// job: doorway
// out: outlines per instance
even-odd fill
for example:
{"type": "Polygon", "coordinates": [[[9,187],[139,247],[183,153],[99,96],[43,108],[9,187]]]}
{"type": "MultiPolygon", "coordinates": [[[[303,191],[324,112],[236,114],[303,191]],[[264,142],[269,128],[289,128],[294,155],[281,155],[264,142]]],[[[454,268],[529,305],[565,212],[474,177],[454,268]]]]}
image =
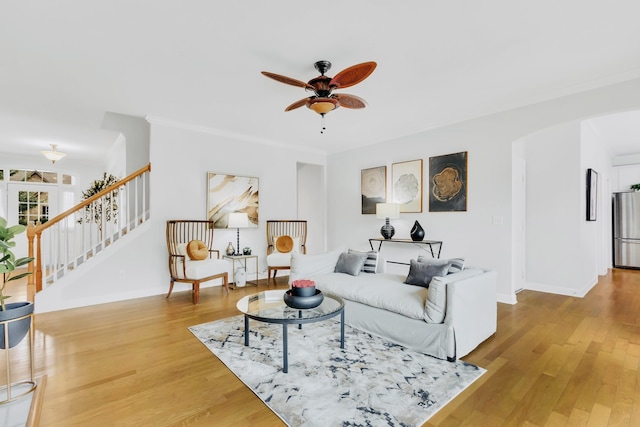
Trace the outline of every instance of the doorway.
{"type": "MultiPolygon", "coordinates": [[[[25,226],[29,225],[33,225],[37,222],[44,223],[58,214],[58,185],[53,185],[26,183],[8,183],[7,190],[7,220],[10,225],[20,224],[25,226]]],[[[20,235],[16,240],[16,245],[14,251],[17,258],[28,256],[28,248],[26,236],[20,235]]]]}
{"type": "Polygon", "coordinates": [[[324,252],[326,244],[325,239],[325,208],[326,204],[325,189],[324,166],[320,165],[303,163],[297,163],[297,219],[307,220],[308,227],[307,238],[307,254],[319,254],[324,252]]]}

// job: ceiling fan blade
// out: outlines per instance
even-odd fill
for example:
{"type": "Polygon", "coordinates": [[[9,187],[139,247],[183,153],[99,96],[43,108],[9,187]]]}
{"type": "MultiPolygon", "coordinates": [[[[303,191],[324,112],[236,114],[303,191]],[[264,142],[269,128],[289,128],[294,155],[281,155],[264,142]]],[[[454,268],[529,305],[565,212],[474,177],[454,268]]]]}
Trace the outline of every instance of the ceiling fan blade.
{"type": "Polygon", "coordinates": [[[288,106],[285,110],[285,112],[293,110],[301,107],[306,105],[311,98],[305,98],[295,102],[288,106]]]}
{"type": "Polygon", "coordinates": [[[314,90],[313,86],[312,86],[305,82],[295,79],[280,75],[264,71],[260,72],[266,76],[279,82],[311,90],[314,90]]]}
{"type": "Polygon", "coordinates": [[[341,107],[353,109],[358,109],[366,107],[366,103],[363,99],[359,97],[354,95],[344,94],[336,94],[331,96],[339,101],[341,107]]]}
{"type": "Polygon", "coordinates": [[[366,79],[375,69],[377,65],[375,62],[371,61],[352,66],[340,72],[333,77],[329,85],[339,88],[344,88],[352,86],[366,79]]]}

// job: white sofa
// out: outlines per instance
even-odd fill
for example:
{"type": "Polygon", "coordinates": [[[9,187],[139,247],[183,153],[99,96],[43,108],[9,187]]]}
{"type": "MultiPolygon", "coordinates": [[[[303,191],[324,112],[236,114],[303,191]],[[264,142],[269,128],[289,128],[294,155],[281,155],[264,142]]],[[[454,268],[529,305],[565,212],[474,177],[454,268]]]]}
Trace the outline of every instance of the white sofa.
{"type": "Polygon", "coordinates": [[[403,283],[408,276],[384,273],[384,260],[379,260],[376,274],[363,271],[356,275],[334,272],[341,252],[336,251],[318,255],[292,254],[289,283],[299,279],[313,279],[316,283],[316,288],[325,293],[332,293],[343,298],[345,302],[345,322],[354,327],[412,349],[438,358],[452,361],[467,355],[481,343],[495,333],[497,324],[497,272],[478,268],[466,268],[460,271],[432,278],[428,288],[403,283]]]}

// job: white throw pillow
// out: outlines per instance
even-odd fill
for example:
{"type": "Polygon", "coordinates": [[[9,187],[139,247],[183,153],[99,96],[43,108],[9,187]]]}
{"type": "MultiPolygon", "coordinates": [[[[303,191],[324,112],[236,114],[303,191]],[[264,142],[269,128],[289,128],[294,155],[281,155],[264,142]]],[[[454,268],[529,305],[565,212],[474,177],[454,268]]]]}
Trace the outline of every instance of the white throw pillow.
{"type": "Polygon", "coordinates": [[[187,251],[187,247],[188,243],[179,243],[176,248],[177,254],[177,255],[181,255],[187,257],[188,257],[187,251]]]}

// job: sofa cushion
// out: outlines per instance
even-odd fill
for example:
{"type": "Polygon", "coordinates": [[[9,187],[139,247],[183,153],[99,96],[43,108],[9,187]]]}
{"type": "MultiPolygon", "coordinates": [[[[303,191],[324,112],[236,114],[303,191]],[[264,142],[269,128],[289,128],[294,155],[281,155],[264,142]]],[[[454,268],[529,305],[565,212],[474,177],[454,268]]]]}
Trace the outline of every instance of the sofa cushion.
{"type": "MultiPolygon", "coordinates": [[[[203,260],[186,260],[186,278],[197,280],[227,272],[227,273],[231,273],[231,262],[227,260],[211,259],[207,259],[203,260]]],[[[185,278],[183,274],[182,268],[177,268],[178,278],[182,279],[185,278]]]]}
{"type": "Polygon", "coordinates": [[[444,320],[446,312],[446,304],[447,282],[444,281],[442,277],[437,276],[432,278],[429,287],[425,309],[425,316],[424,318],[427,323],[442,323],[444,320]]]}
{"type": "Polygon", "coordinates": [[[291,260],[291,253],[274,252],[266,256],[267,265],[270,267],[279,267],[290,266],[291,260]]]}
{"type": "Polygon", "coordinates": [[[339,257],[341,253],[340,251],[332,251],[317,255],[306,255],[296,252],[291,252],[291,269],[289,277],[289,284],[294,280],[303,279],[311,279],[315,276],[320,274],[333,273],[339,257]]]}
{"type": "Polygon", "coordinates": [[[447,274],[451,265],[448,261],[444,260],[433,259],[428,262],[419,262],[415,260],[410,260],[410,270],[404,283],[428,288],[432,278],[435,276],[443,276],[447,274]]]}
{"type": "Polygon", "coordinates": [[[341,273],[345,273],[353,276],[357,276],[360,272],[367,258],[367,254],[361,254],[349,253],[345,252],[340,254],[334,270],[334,272],[341,273]]]}
{"type": "MultiPolygon", "coordinates": [[[[449,258],[447,261],[452,264],[449,270],[449,273],[456,273],[462,271],[464,268],[465,262],[465,258],[459,257],[457,258],[449,258]]],[[[434,258],[428,257],[423,255],[419,255],[417,259],[418,262],[428,262],[434,258]]]]}
{"type": "Polygon", "coordinates": [[[368,251],[364,252],[351,249],[349,249],[347,253],[362,254],[366,255],[366,258],[361,270],[362,272],[371,273],[376,273],[378,265],[379,253],[375,251],[368,251]]]}
{"type": "Polygon", "coordinates": [[[355,276],[342,273],[315,275],[316,288],[325,293],[335,294],[345,299],[400,314],[407,317],[424,321],[425,306],[427,297],[428,289],[416,286],[407,286],[403,283],[404,275],[384,273],[372,274],[362,274],[355,276]]]}

